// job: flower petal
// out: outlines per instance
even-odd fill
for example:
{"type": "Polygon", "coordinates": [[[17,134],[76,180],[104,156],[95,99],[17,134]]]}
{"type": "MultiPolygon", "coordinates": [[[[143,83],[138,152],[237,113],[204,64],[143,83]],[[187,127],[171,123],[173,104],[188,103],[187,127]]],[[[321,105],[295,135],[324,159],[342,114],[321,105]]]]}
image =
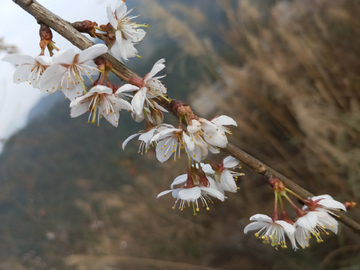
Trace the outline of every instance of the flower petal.
{"type": "Polygon", "coordinates": [[[88,111],[87,110],[90,102],[91,101],[86,99],[80,102],[74,102],[77,100],[75,100],[70,103],[71,110],[71,114],[69,115],[73,118],[77,117],[83,114],[88,111]]]}
{"type": "Polygon", "coordinates": [[[220,200],[223,201],[225,200],[224,194],[217,190],[213,188],[203,187],[201,187],[201,190],[214,197],[215,197],[220,200]]]}
{"type": "Polygon", "coordinates": [[[128,91],[132,92],[140,89],[138,88],[140,87],[138,87],[134,85],[128,84],[126,84],[122,86],[115,92],[115,94],[119,94],[125,92],[130,92],[128,91]]]}
{"type": "Polygon", "coordinates": [[[147,89],[146,87],[143,87],[135,94],[133,99],[132,100],[132,106],[134,110],[137,115],[141,115],[143,113],[143,109],[146,95],[147,89]]]}
{"type": "Polygon", "coordinates": [[[193,201],[197,200],[201,195],[201,191],[199,187],[192,187],[194,188],[190,188],[182,189],[180,190],[178,195],[180,199],[190,202],[189,201],[195,202],[193,201]]]}
{"type": "Polygon", "coordinates": [[[177,185],[181,184],[185,182],[186,182],[188,175],[186,174],[182,174],[184,175],[181,175],[175,178],[170,187],[171,187],[172,190],[174,186],[177,185]]]}
{"type": "Polygon", "coordinates": [[[223,163],[224,167],[227,168],[232,168],[238,166],[239,162],[240,164],[239,160],[238,160],[231,156],[226,156],[228,157],[224,158],[223,163]]]}
{"type": "Polygon", "coordinates": [[[58,64],[66,64],[70,65],[73,63],[75,55],[76,55],[73,49],[71,49],[64,51],[60,51],[54,54],[53,59],[53,65],[58,64]]]}
{"type": "Polygon", "coordinates": [[[165,68],[165,59],[163,58],[159,60],[154,64],[154,65],[150,72],[147,75],[144,80],[145,82],[145,83],[159,72],[163,69],[165,68]]]}
{"type": "Polygon", "coordinates": [[[110,23],[115,30],[117,29],[118,25],[118,21],[117,21],[111,8],[111,5],[108,5],[107,8],[107,16],[110,23]]]}
{"type": "Polygon", "coordinates": [[[173,192],[173,190],[168,190],[164,191],[158,194],[157,197],[158,198],[171,192],[173,192]]]}
{"type": "Polygon", "coordinates": [[[122,146],[123,151],[129,141],[137,136],[141,135],[139,134],[141,133],[137,133],[135,134],[134,134],[130,136],[124,141],[122,145],[122,146]]]}
{"type": "Polygon", "coordinates": [[[120,20],[124,18],[127,12],[127,7],[125,3],[125,1],[119,1],[119,3],[115,10],[117,19],[120,20]]]}
{"type": "Polygon", "coordinates": [[[87,61],[92,60],[103,54],[105,54],[108,50],[107,46],[106,46],[103,44],[97,44],[90,47],[79,53],[79,63],[83,63],[87,61]]]}
{"type": "Polygon", "coordinates": [[[262,228],[268,225],[268,223],[264,222],[255,222],[248,224],[244,229],[244,234],[247,234],[248,231],[257,230],[262,228]]]}
{"type": "Polygon", "coordinates": [[[269,217],[269,216],[262,214],[256,214],[252,216],[251,216],[249,220],[252,221],[266,222],[271,223],[273,222],[272,218],[269,217]]]}
{"type": "Polygon", "coordinates": [[[237,126],[237,124],[232,118],[225,115],[220,115],[222,116],[219,116],[211,120],[211,122],[212,122],[218,126],[228,125],[232,125],[237,126]]]}

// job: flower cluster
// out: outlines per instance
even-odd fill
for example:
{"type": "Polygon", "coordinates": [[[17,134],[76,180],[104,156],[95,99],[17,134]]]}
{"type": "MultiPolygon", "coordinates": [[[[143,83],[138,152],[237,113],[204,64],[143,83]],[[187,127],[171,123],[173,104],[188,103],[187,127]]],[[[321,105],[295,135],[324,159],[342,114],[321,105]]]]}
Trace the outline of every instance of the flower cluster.
{"type": "Polygon", "coordinates": [[[236,192],[238,188],[235,181],[236,181],[237,177],[243,175],[242,173],[238,173],[228,170],[239,165],[239,161],[229,156],[223,160],[221,164],[206,164],[202,163],[198,164],[198,167],[192,166],[188,169],[188,173],[177,177],[170,186],[172,188],[158,194],[158,198],[171,192],[176,201],[173,209],[180,200],[179,209],[183,210],[186,205],[190,206],[191,202],[193,205],[194,215],[199,209],[199,205],[198,200],[200,200],[205,208],[209,211],[209,203],[213,202],[211,198],[212,197],[216,198],[222,201],[226,200],[225,191],[236,192]],[[182,185],[180,187],[176,188],[173,187],[178,185],[182,185]],[[212,169],[212,167],[216,168],[216,171],[212,169]]]}
{"type": "MultiPolygon", "coordinates": [[[[180,159],[182,150],[186,154],[188,161],[187,173],[175,178],[169,189],[158,194],[158,198],[170,192],[175,199],[173,208],[178,207],[182,210],[187,207],[192,207],[195,216],[202,204],[208,211],[214,198],[224,202],[227,192],[238,192],[237,178],[244,174],[232,170],[236,167],[240,168],[238,160],[230,156],[224,158],[220,164],[212,163],[208,160],[209,153],[218,154],[220,149],[228,146],[227,134],[232,134],[228,126],[238,126],[230,116],[221,115],[209,120],[196,116],[189,105],[181,101],[170,99],[167,95],[167,89],[161,80],[167,75],[158,75],[165,67],[165,59],[158,60],[144,78],[126,76],[113,68],[102,54],[110,53],[121,61],[127,61],[132,57],[140,57],[135,47],[147,34],[141,27],[150,27],[146,24],[139,24],[133,20],[140,16],[129,16],[133,9],[128,10],[124,0],[120,0],[114,10],[108,5],[107,12],[109,22],[99,27],[97,23],[89,21],[77,22],[70,24],[79,31],[103,40],[105,44],[97,44],[77,53],[72,49],[59,51],[52,41],[51,29],[43,23],[40,27],[40,55],[35,57],[19,54],[8,55],[2,59],[17,66],[13,77],[14,83],[26,82],[33,87],[48,93],[61,92],[70,100],[71,115],[72,119],[89,111],[88,122],[100,124],[102,116],[115,127],[119,125],[120,111],[125,110],[131,113],[135,122],[145,122],[145,129],[128,137],[123,143],[123,149],[130,140],[138,136],[140,142],[139,153],[146,153],[153,145],[159,162],[164,163],[172,157],[174,161],[180,159]],[[164,123],[164,114],[169,111],[176,115],[179,121],[175,126],[164,123]],[[109,80],[111,71],[127,82],[123,85],[115,85],[109,80]],[[50,56],[44,56],[46,47],[49,51],[50,56]],[[86,87],[91,83],[90,90],[86,87]],[[58,51],[54,54],[53,49],[58,51]]],[[[305,199],[284,186],[282,182],[275,178],[269,178],[269,184],[273,187],[275,195],[274,213],[272,217],[261,214],[253,215],[250,219],[251,223],[245,227],[244,233],[257,229],[256,236],[277,249],[278,247],[287,248],[286,237],[290,240],[293,250],[308,247],[312,236],[322,243],[321,234],[330,231],[337,233],[338,224],[334,217],[337,211],[346,211],[346,206],[327,195],[323,195],[305,199]],[[283,197],[294,207],[297,217],[292,221],[283,207],[283,197]],[[295,205],[287,195],[287,191],[305,204],[301,209],[295,205]],[[278,202],[282,210],[278,212],[278,202]]]]}
{"type": "Polygon", "coordinates": [[[290,219],[284,209],[281,211],[281,219],[277,218],[279,217],[275,200],[275,209],[273,218],[262,214],[257,214],[251,217],[249,221],[255,221],[245,227],[244,232],[245,233],[252,230],[260,230],[254,235],[266,243],[270,243],[273,247],[277,248],[279,246],[283,248],[287,247],[285,239],[285,235],[288,237],[294,250],[298,249],[297,244],[303,248],[308,247],[310,240],[312,237],[316,238],[317,242],[324,242],[320,234],[329,234],[327,230],[334,232],[336,234],[338,230],[338,223],[333,216],[337,216],[336,211],[346,211],[345,205],[335,200],[330,195],[322,195],[302,200],[305,204],[301,210],[292,203],[298,215],[295,222],[290,219]]]}

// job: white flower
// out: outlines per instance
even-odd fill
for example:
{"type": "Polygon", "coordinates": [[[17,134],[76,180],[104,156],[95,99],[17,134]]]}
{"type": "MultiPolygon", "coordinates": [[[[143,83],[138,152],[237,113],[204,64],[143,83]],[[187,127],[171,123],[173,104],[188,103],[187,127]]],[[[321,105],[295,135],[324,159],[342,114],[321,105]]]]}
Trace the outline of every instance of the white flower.
{"type": "Polygon", "coordinates": [[[325,230],[330,230],[336,234],[338,230],[338,222],[330,215],[337,215],[332,212],[340,210],[346,211],[345,205],[335,200],[329,195],[320,195],[309,198],[305,201],[306,205],[303,206],[303,210],[307,212],[305,215],[299,218],[294,225],[296,228],[295,236],[298,243],[304,248],[309,246],[309,240],[313,235],[317,240],[318,243],[323,241],[320,235],[322,233],[329,234],[325,230]]]}
{"type": "Polygon", "coordinates": [[[140,131],[137,133],[130,136],[123,142],[122,147],[124,149],[129,141],[137,136],[139,136],[139,140],[141,141],[138,153],[139,153],[143,154],[144,152],[147,153],[147,151],[149,148],[152,142],[152,138],[153,138],[155,133],[159,132],[164,129],[165,129],[170,126],[171,128],[172,126],[171,125],[163,124],[146,131],[140,131]]]}
{"type": "Polygon", "coordinates": [[[13,81],[18,84],[22,82],[27,82],[35,88],[40,88],[39,86],[40,78],[44,71],[50,66],[52,61],[51,57],[43,56],[32,57],[27,55],[17,54],[10,54],[5,56],[1,61],[6,61],[11,63],[17,65],[17,67],[13,76],[13,81]]]}
{"type": "Polygon", "coordinates": [[[311,211],[307,213],[303,216],[297,219],[294,225],[295,229],[295,236],[296,240],[302,248],[308,247],[311,236],[314,236],[317,240],[317,242],[323,242],[320,233],[326,233],[327,235],[326,229],[333,231],[336,235],[337,231],[338,222],[332,217],[328,214],[326,210],[322,209],[317,210],[319,211],[311,211]]]}
{"type": "Polygon", "coordinates": [[[72,49],[56,53],[53,57],[53,63],[44,73],[41,79],[40,85],[42,90],[52,93],[58,90],[62,91],[70,100],[74,100],[76,97],[81,96],[86,88],[84,84],[83,75],[87,76],[92,81],[91,75],[97,75],[99,72],[93,60],[99,56],[107,52],[107,47],[101,44],[97,44],[86,49],[78,54],[75,53],[72,49]]]}
{"type": "Polygon", "coordinates": [[[167,125],[152,138],[150,142],[157,142],[156,151],[156,155],[157,159],[161,162],[166,162],[174,153],[174,162],[178,158],[180,158],[180,150],[184,148],[184,143],[185,145],[184,139],[188,137],[183,131],[182,129],[176,128],[170,125],[167,125]],[[185,138],[183,136],[185,134],[185,138]]]}
{"type": "Polygon", "coordinates": [[[203,131],[203,135],[204,139],[207,143],[216,147],[225,148],[228,143],[227,137],[226,137],[225,133],[227,133],[232,134],[230,130],[224,126],[228,125],[232,125],[237,126],[237,123],[231,118],[227,116],[223,115],[221,115],[209,121],[205,119],[201,118],[199,120],[201,123],[201,127],[203,131]]]}
{"type": "Polygon", "coordinates": [[[196,211],[199,211],[199,204],[198,199],[208,211],[209,209],[208,202],[212,202],[210,196],[218,199],[224,201],[225,198],[223,194],[217,190],[211,187],[199,186],[194,186],[192,179],[189,182],[189,176],[187,173],[176,178],[171,185],[171,190],[164,191],[158,194],[157,198],[162,196],[171,192],[173,197],[176,199],[173,210],[179,201],[179,209],[182,210],[186,205],[190,206],[190,203],[194,203],[195,208],[196,206],[196,211]],[[181,183],[187,182],[183,187],[174,189],[174,185],[183,184],[181,183]],[[187,183],[191,183],[191,187],[189,184],[187,183]]]}
{"type": "Polygon", "coordinates": [[[190,139],[192,143],[191,145],[185,145],[188,156],[195,160],[195,161],[200,162],[207,157],[209,151],[214,154],[220,153],[219,149],[209,144],[205,141],[203,136],[204,132],[202,129],[200,122],[197,120],[193,119],[193,121],[192,119],[187,127],[187,130],[189,134],[190,139]]]}
{"type": "Polygon", "coordinates": [[[346,209],[345,205],[335,200],[329,195],[318,195],[320,196],[316,196],[309,198],[307,198],[313,202],[308,206],[304,205],[303,210],[308,210],[310,207],[310,210],[317,210],[318,208],[322,208],[327,210],[328,212],[333,213],[330,211],[336,211],[341,210],[346,211],[346,209]]]}
{"type": "Polygon", "coordinates": [[[148,100],[160,96],[166,93],[166,89],[164,85],[158,80],[165,76],[160,76],[154,77],[158,72],[165,68],[164,61],[165,63],[165,59],[159,59],[155,64],[149,73],[144,77],[143,82],[143,86],[139,90],[134,96],[132,101],[132,105],[136,114],[140,117],[143,113],[143,111],[145,100],[147,100],[147,104],[154,107],[154,109],[158,109],[148,100]]]}
{"type": "Polygon", "coordinates": [[[231,168],[233,168],[239,165],[239,161],[236,159],[230,156],[229,156],[225,158],[224,159],[221,164],[212,166],[216,169],[214,171],[209,164],[203,164],[202,167],[205,173],[210,175],[214,175],[215,180],[218,187],[218,190],[224,193],[225,191],[232,192],[237,192],[238,188],[235,182],[238,176],[243,176],[244,174],[229,170],[231,168]]]}
{"type": "Polygon", "coordinates": [[[101,85],[96,85],[86,94],[74,100],[70,103],[71,111],[71,117],[77,117],[87,111],[90,111],[88,121],[94,123],[97,121],[99,126],[99,121],[101,116],[104,116],[113,126],[117,127],[120,114],[119,113],[121,109],[131,110],[132,108],[130,104],[124,100],[119,98],[113,94],[113,90],[111,88],[101,85]]]}
{"type": "Polygon", "coordinates": [[[133,57],[137,55],[137,51],[134,46],[134,43],[140,42],[144,37],[146,33],[143,29],[139,29],[139,27],[149,27],[146,25],[141,25],[130,21],[140,16],[125,17],[134,9],[127,11],[127,7],[124,1],[120,1],[114,13],[109,5],[107,8],[107,15],[110,23],[114,29],[116,38],[115,44],[111,48],[111,52],[116,56],[127,61],[129,57],[133,57]]]}
{"type": "Polygon", "coordinates": [[[141,141],[138,153],[144,154],[143,153],[145,152],[146,154],[148,149],[149,149],[151,142],[151,138],[153,137],[154,133],[157,130],[154,128],[146,132],[142,131],[139,132],[130,136],[124,141],[122,145],[122,149],[125,149],[126,146],[129,141],[137,136],[139,136],[139,139],[137,139],[141,141]]]}
{"type": "Polygon", "coordinates": [[[296,250],[297,248],[294,237],[295,230],[294,226],[287,222],[282,220],[275,220],[266,215],[261,214],[257,214],[250,217],[250,221],[256,221],[251,223],[244,228],[245,235],[248,231],[255,230],[260,230],[254,235],[257,237],[264,240],[264,243],[269,243],[277,249],[279,245],[282,249],[287,247],[285,239],[285,235],[287,235],[291,242],[293,250],[296,250]]]}

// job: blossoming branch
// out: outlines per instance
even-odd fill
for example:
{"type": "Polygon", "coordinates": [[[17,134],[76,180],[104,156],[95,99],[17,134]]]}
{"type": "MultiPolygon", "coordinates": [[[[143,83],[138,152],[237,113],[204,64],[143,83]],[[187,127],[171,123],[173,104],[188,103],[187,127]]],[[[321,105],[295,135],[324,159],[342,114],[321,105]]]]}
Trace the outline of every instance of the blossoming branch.
{"type": "Polygon", "coordinates": [[[274,215],[255,214],[250,219],[251,223],[245,227],[244,232],[257,230],[256,236],[276,248],[287,248],[286,237],[290,240],[293,249],[309,247],[311,236],[319,242],[323,241],[322,234],[337,233],[339,225],[335,217],[360,234],[360,225],[342,213],[355,204],[335,201],[330,195],[314,196],[290,180],[228,142],[227,134],[232,134],[228,126],[237,126],[236,122],[228,116],[222,115],[209,120],[195,115],[190,106],[179,100],[172,100],[168,95],[168,91],[161,80],[166,75],[158,75],[165,67],[165,59],[158,60],[150,71],[142,78],[122,64],[133,57],[141,57],[135,46],[145,38],[146,33],[143,28],[149,28],[149,24],[140,24],[134,21],[140,16],[133,14],[134,9],[129,10],[124,0],[118,2],[115,10],[109,6],[106,10],[108,21],[103,24],[86,20],[81,22],[68,23],[32,0],[13,0],[19,5],[35,17],[40,24],[40,52],[38,56],[15,54],[9,55],[1,60],[15,64],[14,83],[26,83],[50,94],[60,90],[70,101],[71,117],[76,117],[88,112],[88,122],[99,125],[102,117],[117,128],[121,110],[128,111],[136,122],[144,122],[144,129],[130,136],[123,142],[123,149],[130,140],[138,136],[140,141],[139,152],[143,154],[154,147],[158,161],[162,163],[171,159],[175,161],[185,155],[188,161],[186,173],[175,178],[168,190],[159,193],[158,197],[171,193],[175,200],[173,208],[177,207],[181,210],[189,207],[195,216],[202,206],[208,210],[214,201],[225,201],[227,192],[238,192],[237,179],[244,174],[235,170],[241,162],[257,173],[262,174],[267,183],[274,189],[274,215]],[[83,51],[75,53],[73,49],[59,50],[52,39],[52,28],[83,51]],[[208,153],[217,154],[222,151],[231,154],[219,163],[208,161],[208,153]],[[169,112],[178,118],[178,124],[173,126],[164,122],[164,114],[169,112]],[[109,76],[112,72],[127,83],[122,85],[114,85],[109,76]],[[95,45],[79,32],[86,33],[104,43],[95,45]],[[293,212],[288,213],[284,208],[286,202],[292,207],[293,212]],[[303,206],[298,206],[288,195],[294,196],[303,206]],[[85,85],[85,78],[92,84],[89,90],[85,85]],[[50,53],[47,57],[46,50],[50,53]]]}

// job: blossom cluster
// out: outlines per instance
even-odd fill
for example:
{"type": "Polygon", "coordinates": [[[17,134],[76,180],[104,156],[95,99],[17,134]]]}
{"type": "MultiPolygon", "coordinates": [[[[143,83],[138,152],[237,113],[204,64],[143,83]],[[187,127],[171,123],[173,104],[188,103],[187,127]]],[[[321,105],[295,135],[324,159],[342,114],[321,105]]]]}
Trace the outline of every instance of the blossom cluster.
{"type": "Polygon", "coordinates": [[[297,209],[298,216],[295,221],[290,220],[284,209],[282,212],[282,219],[279,219],[277,211],[275,210],[273,218],[263,214],[259,214],[253,215],[250,219],[250,221],[255,221],[245,227],[244,231],[245,235],[248,231],[255,230],[260,230],[254,235],[266,243],[270,243],[273,247],[277,248],[279,246],[283,248],[287,247],[285,238],[285,234],[288,237],[294,250],[298,249],[297,244],[304,249],[305,247],[309,247],[309,242],[312,237],[316,238],[317,242],[324,242],[320,234],[329,234],[327,230],[329,230],[336,234],[338,230],[338,223],[333,216],[337,216],[336,211],[346,211],[345,205],[335,200],[329,195],[320,195],[303,200],[305,204],[302,209],[297,209]]]}
{"type": "Polygon", "coordinates": [[[236,184],[237,177],[244,174],[228,170],[239,165],[239,161],[229,155],[223,160],[221,164],[213,164],[212,166],[209,164],[200,163],[198,167],[192,166],[189,168],[187,174],[184,174],[177,177],[170,186],[171,189],[162,192],[158,194],[158,198],[171,192],[176,201],[173,207],[174,209],[179,201],[179,209],[182,210],[186,205],[190,207],[190,203],[193,205],[194,211],[199,211],[199,206],[198,199],[206,209],[209,210],[209,203],[212,202],[211,196],[222,201],[226,200],[225,191],[230,192],[237,192],[238,188],[236,184]],[[181,187],[175,188],[173,186],[180,186],[181,187]]]}
{"type": "MultiPolygon", "coordinates": [[[[153,145],[157,160],[162,163],[172,158],[176,162],[181,156],[181,151],[185,152],[188,162],[187,173],[176,177],[168,190],[159,193],[158,197],[171,193],[175,201],[173,208],[177,207],[181,210],[187,207],[192,207],[195,216],[201,205],[209,211],[213,199],[225,201],[227,192],[235,193],[239,189],[236,181],[243,173],[235,172],[233,168],[240,168],[238,160],[231,156],[225,157],[219,165],[208,160],[209,153],[216,154],[220,153],[220,148],[226,148],[228,144],[227,134],[232,134],[228,126],[238,126],[230,116],[221,115],[208,120],[195,115],[190,106],[181,101],[171,100],[167,95],[167,89],[161,80],[167,75],[158,75],[165,67],[165,59],[158,60],[144,78],[129,78],[116,72],[102,55],[109,52],[118,59],[126,62],[132,57],[140,57],[135,47],[147,34],[141,27],[150,27],[146,24],[140,24],[132,21],[140,16],[129,16],[134,9],[128,10],[124,0],[120,0],[114,10],[108,5],[107,12],[109,22],[98,27],[97,23],[88,21],[78,22],[71,24],[78,30],[100,39],[106,43],[94,45],[78,53],[72,49],[55,52],[58,48],[54,45],[50,28],[43,24],[40,28],[40,55],[35,57],[19,54],[10,54],[1,59],[17,66],[13,78],[14,83],[26,83],[46,93],[62,92],[70,102],[70,116],[75,118],[89,111],[88,122],[100,124],[100,119],[104,117],[113,127],[118,127],[121,109],[130,112],[135,122],[145,122],[145,128],[127,138],[123,143],[123,149],[131,139],[137,137],[140,142],[139,153],[146,153],[153,145]],[[169,110],[178,116],[179,123],[175,126],[164,123],[164,116],[169,110]],[[114,85],[108,77],[111,71],[127,82],[123,85],[114,85]],[[49,49],[50,56],[44,56],[45,48],[49,49]],[[90,90],[86,87],[90,83],[90,90]]],[[[245,227],[244,232],[259,230],[255,235],[275,247],[287,248],[285,236],[289,238],[293,249],[298,249],[297,244],[303,248],[309,246],[310,237],[315,237],[318,242],[322,242],[321,233],[328,233],[327,229],[337,234],[338,224],[334,216],[340,210],[346,211],[346,207],[328,195],[323,195],[305,199],[285,187],[278,179],[271,183],[275,193],[275,204],[273,217],[261,214],[254,215],[249,219],[253,222],[245,227]],[[286,199],[295,209],[297,216],[295,220],[290,219],[283,206],[282,198],[286,199]],[[291,193],[304,203],[303,209],[298,208],[285,193],[291,193]],[[277,210],[280,202],[281,212],[277,210]]]]}

